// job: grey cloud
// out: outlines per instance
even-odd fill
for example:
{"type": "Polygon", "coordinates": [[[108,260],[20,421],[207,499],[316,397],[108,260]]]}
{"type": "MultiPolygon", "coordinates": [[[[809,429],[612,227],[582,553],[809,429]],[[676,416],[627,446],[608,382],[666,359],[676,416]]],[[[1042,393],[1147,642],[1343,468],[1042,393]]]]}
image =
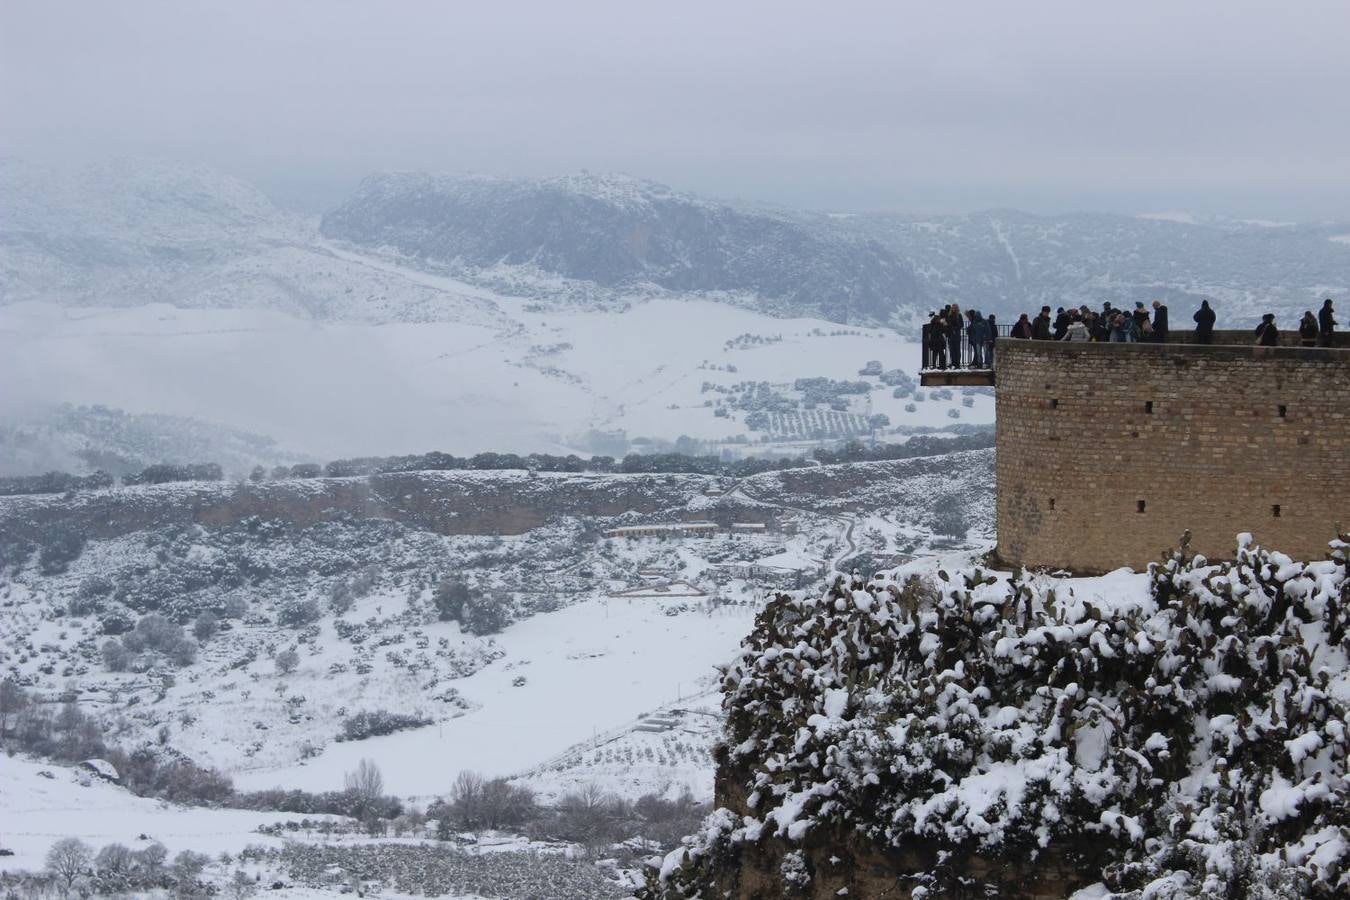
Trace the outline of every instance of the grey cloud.
{"type": "Polygon", "coordinates": [[[1022,3],[686,3],[666,5],[602,2],[491,4],[404,2],[391,4],[238,0],[229,3],[5,4],[0,16],[0,146],[21,155],[67,157],[149,153],[202,160],[284,190],[301,185],[333,198],[366,172],[385,169],[470,170],[510,174],[549,174],[582,168],[623,170],[702,192],[822,207],[963,209],[1009,204],[1040,210],[1092,207],[1125,211],[1190,204],[1233,214],[1322,217],[1350,211],[1350,59],[1344,52],[1350,5],[1332,0],[1283,4],[1246,2],[1022,3]]]}

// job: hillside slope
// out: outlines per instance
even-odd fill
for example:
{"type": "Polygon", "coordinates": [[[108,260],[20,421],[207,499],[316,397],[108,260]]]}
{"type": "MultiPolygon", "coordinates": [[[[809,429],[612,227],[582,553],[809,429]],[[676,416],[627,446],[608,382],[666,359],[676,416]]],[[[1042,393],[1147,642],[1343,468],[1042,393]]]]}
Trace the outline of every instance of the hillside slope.
{"type": "Polygon", "coordinates": [[[1343,299],[1350,295],[1350,245],[1344,242],[1350,223],[1271,224],[1226,220],[1188,221],[1087,213],[1039,216],[1007,209],[956,216],[855,216],[841,221],[909,260],[926,292],[936,300],[998,313],[1006,324],[1016,320],[1007,315],[1085,303],[1097,310],[1105,300],[1122,307],[1159,298],[1171,306],[1172,327],[1193,328],[1190,317],[1202,299],[1209,299],[1220,315],[1220,327],[1242,327],[1257,322],[1264,311],[1277,312],[1280,322],[1292,324],[1305,309],[1316,309],[1325,295],[1343,299]]]}
{"type": "Polygon", "coordinates": [[[571,176],[537,181],[390,173],[367,178],[353,197],[323,218],[322,234],[376,251],[388,248],[428,265],[478,268],[528,267],[540,273],[628,291],[652,285],[669,291],[744,294],[762,308],[797,315],[814,315],[841,322],[884,323],[911,315],[925,300],[906,262],[877,244],[839,231],[823,220],[730,207],[678,192],[659,184],[621,176],[571,176]]]}
{"type": "MultiPolygon", "coordinates": [[[[178,753],[229,772],[244,786],[332,789],[361,758],[375,758],[398,794],[441,792],[461,768],[509,776],[567,757],[533,778],[582,780],[595,759],[566,751],[597,733],[634,727],[637,716],[711,687],[715,665],[729,660],[764,589],[816,576],[841,559],[888,558],[942,541],[987,537],[993,509],[979,487],[992,476],[992,450],[950,455],[959,477],[941,473],[925,459],[812,467],[787,486],[762,477],[731,484],[693,475],[578,475],[505,471],[455,471],[241,483],[184,483],[0,499],[0,673],[49,700],[71,690],[123,746],[178,753]],[[707,537],[610,538],[607,528],[690,520],[720,523],[707,537]],[[369,733],[361,713],[392,717],[407,735],[369,733]],[[970,510],[956,536],[940,514],[956,505],[970,510]],[[855,518],[842,511],[856,496],[884,512],[855,518]],[[289,671],[277,661],[293,650],[296,661],[289,671]]],[[[654,740],[665,756],[638,781],[615,774],[615,789],[634,795],[684,785],[705,795],[711,786],[704,731],[692,745],[654,740]]]]}

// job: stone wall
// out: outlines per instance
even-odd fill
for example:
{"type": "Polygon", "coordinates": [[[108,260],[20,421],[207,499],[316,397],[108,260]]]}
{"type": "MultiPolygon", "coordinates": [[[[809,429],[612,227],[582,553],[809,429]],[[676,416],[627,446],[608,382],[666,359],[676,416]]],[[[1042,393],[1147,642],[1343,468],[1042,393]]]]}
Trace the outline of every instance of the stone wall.
{"type": "Polygon", "coordinates": [[[1260,543],[1304,559],[1323,558],[1339,524],[1350,525],[1350,350],[1142,344],[1100,344],[999,340],[996,355],[997,407],[998,554],[1005,562],[1100,573],[1126,564],[1140,569],[1191,530],[1193,550],[1215,558],[1232,557],[1237,532],[1251,531],[1260,543]]]}

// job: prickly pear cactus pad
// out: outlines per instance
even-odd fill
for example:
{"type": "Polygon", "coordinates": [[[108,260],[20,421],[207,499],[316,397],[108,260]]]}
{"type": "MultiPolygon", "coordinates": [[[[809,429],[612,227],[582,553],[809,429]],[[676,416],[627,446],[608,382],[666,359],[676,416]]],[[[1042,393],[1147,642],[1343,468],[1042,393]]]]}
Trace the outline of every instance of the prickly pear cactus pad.
{"type": "MultiPolygon", "coordinates": [[[[1181,546],[1138,576],[1124,571],[1095,580],[969,569],[919,576],[837,580],[822,593],[781,593],[765,607],[724,679],[727,728],[721,756],[719,807],[696,834],[649,872],[650,897],[722,896],[739,858],[767,845],[808,848],[783,853],[781,893],[808,897],[822,835],[839,844],[858,841],[901,854],[907,846],[936,847],[938,861],[965,858],[1036,860],[1074,842],[1093,844],[1096,863],[1085,879],[1127,896],[1328,897],[1350,895],[1350,727],[1347,625],[1350,621],[1350,545],[1342,534],[1323,561],[1298,562],[1239,537],[1235,562],[1212,563],[1181,546]]],[[[935,865],[894,874],[913,896],[942,896],[956,887],[953,866],[935,865]]]]}

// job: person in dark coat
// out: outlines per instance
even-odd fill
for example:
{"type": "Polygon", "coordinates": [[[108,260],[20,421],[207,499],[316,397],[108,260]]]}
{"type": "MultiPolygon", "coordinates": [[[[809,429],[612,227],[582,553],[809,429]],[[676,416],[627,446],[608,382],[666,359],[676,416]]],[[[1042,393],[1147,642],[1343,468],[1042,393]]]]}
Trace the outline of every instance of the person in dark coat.
{"type": "Polygon", "coordinates": [[[1032,333],[1032,338],[1039,340],[1051,340],[1051,319],[1049,306],[1043,306],[1040,313],[1031,323],[1032,333]]]}
{"type": "Polygon", "coordinates": [[[1195,340],[1196,344],[1210,344],[1212,340],[1216,315],[1210,307],[1208,300],[1202,300],[1201,308],[1194,314],[1193,319],[1196,323],[1195,340]]]}
{"type": "Polygon", "coordinates": [[[998,337],[996,315],[992,313],[986,317],[986,322],[988,334],[988,339],[986,345],[986,361],[987,367],[992,369],[994,366],[994,356],[995,342],[998,337]]]}
{"type": "Polygon", "coordinates": [[[921,330],[921,345],[922,363],[921,368],[926,370],[932,367],[931,336],[932,327],[931,322],[932,317],[937,314],[931,311],[929,321],[923,323],[921,330]]]}
{"type": "Polygon", "coordinates": [[[1314,347],[1318,345],[1319,331],[1319,321],[1309,309],[1300,320],[1299,329],[1300,345],[1304,347],[1314,347]]]}
{"type": "Polygon", "coordinates": [[[987,342],[988,327],[986,321],[977,310],[968,310],[967,315],[968,320],[967,335],[971,350],[971,367],[976,368],[984,368],[986,364],[985,355],[985,349],[987,342]]]}
{"type": "Polygon", "coordinates": [[[1109,338],[1109,325],[1104,317],[1093,312],[1088,314],[1086,318],[1086,324],[1088,325],[1092,341],[1097,342],[1107,342],[1109,338]]]}
{"type": "Polygon", "coordinates": [[[1053,325],[1053,339],[1057,341],[1063,340],[1071,323],[1071,317],[1063,307],[1059,307],[1053,325]]]}
{"type": "Polygon", "coordinates": [[[1326,298],[1318,315],[1320,334],[1320,345],[1326,347],[1333,346],[1334,342],[1333,334],[1337,323],[1333,315],[1333,302],[1331,298],[1326,298]]]}
{"type": "Polygon", "coordinates": [[[1168,318],[1168,308],[1158,300],[1154,300],[1152,304],[1153,308],[1153,330],[1152,341],[1159,343],[1166,343],[1169,325],[1168,318]]]}
{"type": "Polygon", "coordinates": [[[1011,335],[1013,338],[1024,339],[1033,339],[1033,327],[1028,318],[1028,314],[1023,313],[1012,328],[1011,335]]]}
{"type": "Polygon", "coordinates": [[[928,326],[930,343],[929,348],[932,367],[939,369],[947,369],[946,352],[947,341],[946,343],[945,322],[943,317],[935,312],[928,326]]]}
{"type": "Polygon", "coordinates": [[[1256,327],[1255,331],[1258,346],[1279,346],[1279,331],[1275,324],[1275,314],[1268,313],[1263,315],[1261,324],[1256,327]]]}
{"type": "Polygon", "coordinates": [[[1135,309],[1132,316],[1131,340],[1136,342],[1149,341],[1153,338],[1151,334],[1152,329],[1149,314],[1142,301],[1136,301],[1135,309]]]}
{"type": "Polygon", "coordinates": [[[948,354],[951,367],[960,369],[963,365],[961,339],[963,328],[962,314],[958,304],[952,303],[948,309],[946,330],[948,346],[948,354]]]}

